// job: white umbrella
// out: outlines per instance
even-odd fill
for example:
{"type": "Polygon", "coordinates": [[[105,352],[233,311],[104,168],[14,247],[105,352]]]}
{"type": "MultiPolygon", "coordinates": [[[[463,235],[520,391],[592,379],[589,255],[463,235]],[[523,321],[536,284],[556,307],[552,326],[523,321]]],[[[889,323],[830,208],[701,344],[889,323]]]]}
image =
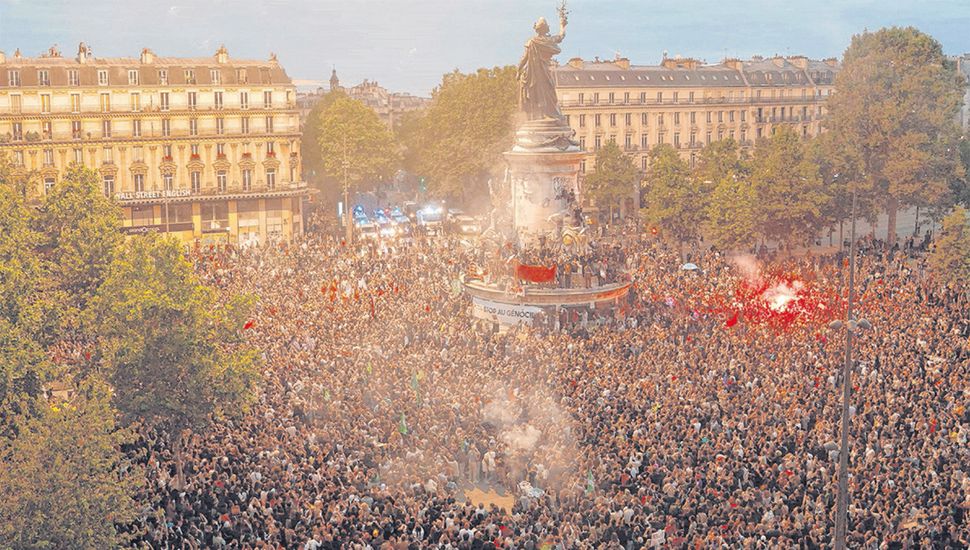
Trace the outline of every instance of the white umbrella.
{"type": "Polygon", "coordinates": [[[699,268],[696,264],[692,263],[684,263],[680,268],[681,270],[685,270],[689,271],[698,270],[699,268]]]}

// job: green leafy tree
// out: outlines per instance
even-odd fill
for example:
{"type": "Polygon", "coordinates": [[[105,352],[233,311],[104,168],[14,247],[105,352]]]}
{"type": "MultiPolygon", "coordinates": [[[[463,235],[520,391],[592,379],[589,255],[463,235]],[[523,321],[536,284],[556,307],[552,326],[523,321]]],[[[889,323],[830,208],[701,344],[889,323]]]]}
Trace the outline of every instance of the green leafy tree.
{"type": "Polygon", "coordinates": [[[951,180],[951,189],[955,202],[964,206],[970,208],[970,136],[965,134],[960,137],[958,143],[958,147],[961,164],[961,173],[954,176],[951,180]]]}
{"type": "Polygon", "coordinates": [[[77,310],[83,309],[106,277],[108,269],[120,249],[124,238],[119,229],[121,225],[121,211],[115,202],[104,195],[100,188],[100,179],[97,172],[73,163],[60,182],[46,198],[37,218],[38,230],[43,236],[42,250],[51,267],[51,271],[59,286],[70,299],[64,306],[77,310]]]}
{"type": "Polygon", "coordinates": [[[129,541],[115,526],[132,522],[138,514],[133,496],[144,481],[142,472],[126,460],[120,446],[131,439],[131,432],[116,427],[106,387],[89,385],[75,398],[65,403],[42,403],[37,413],[27,419],[18,434],[11,438],[0,438],[0,531],[0,548],[116,548],[124,546],[129,541]]]}
{"type": "MultiPolygon", "coordinates": [[[[319,114],[319,132],[317,139],[323,170],[323,175],[347,188],[351,192],[390,178],[399,161],[397,146],[391,133],[374,112],[361,102],[351,98],[342,92],[331,92],[322,100],[323,106],[319,114]]],[[[350,209],[346,208],[348,233],[350,229],[350,209]]]]}
{"type": "Polygon", "coordinates": [[[859,192],[880,203],[888,214],[887,244],[891,247],[895,241],[897,211],[902,206],[932,206],[948,202],[949,184],[960,170],[954,118],[962,98],[962,87],[953,67],[948,63],[938,41],[914,28],[893,27],[855,35],[844,55],[842,67],[835,81],[836,93],[826,102],[829,113],[827,125],[834,135],[838,145],[856,166],[836,171],[856,176],[859,192]]]}
{"type": "Polygon", "coordinates": [[[677,242],[681,249],[681,256],[683,256],[683,244],[696,240],[700,235],[700,228],[704,221],[704,198],[686,163],[670,144],[660,144],[650,151],[650,165],[645,183],[643,217],[646,222],[656,227],[666,236],[677,242]]]}
{"type": "Polygon", "coordinates": [[[247,296],[237,296],[227,300],[218,297],[212,289],[201,284],[177,241],[152,235],[127,241],[124,252],[116,258],[92,305],[91,312],[96,317],[116,407],[129,419],[139,419],[172,435],[179,458],[184,430],[199,429],[211,422],[247,409],[252,399],[259,374],[256,351],[242,343],[241,331],[253,299],[247,296]]]}
{"type": "Polygon", "coordinates": [[[480,70],[471,74],[463,74],[457,71],[445,75],[440,86],[433,92],[431,105],[419,115],[402,123],[399,135],[405,147],[406,168],[413,173],[427,177],[430,190],[435,196],[467,198],[485,193],[485,186],[489,177],[497,177],[505,166],[501,154],[511,145],[517,110],[518,87],[515,66],[506,66],[480,70]]]}
{"type": "Polygon", "coordinates": [[[10,323],[7,319],[0,317],[0,439],[14,435],[19,427],[18,422],[35,415],[46,385],[54,379],[55,371],[42,347],[18,326],[10,323]]]}
{"type": "Polygon", "coordinates": [[[713,141],[704,146],[700,151],[694,168],[692,172],[702,192],[712,192],[717,183],[724,178],[741,179],[746,178],[750,171],[750,167],[738,144],[733,138],[713,141]]]}
{"type": "Polygon", "coordinates": [[[965,290],[970,287],[970,212],[961,206],[956,206],[949,215],[944,218],[940,234],[936,241],[934,249],[929,258],[929,266],[937,279],[955,288],[965,290]]]}
{"type": "Polygon", "coordinates": [[[706,207],[706,233],[713,245],[723,250],[736,250],[748,247],[755,242],[758,232],[757,219],[758,205],[756,192],[749,179],[737,174],[733,174],[719,178],[709,196],[706,207]]]}
{"type": "Polygon", "coordinates": [[[758,211],[757,224],[760,233],[769,239],[783,244],[789,251],[794,244],[803,244],[819,232],[825,223],[823,211],[830,199],[824,186],[817,167],[808,153],[807,145],[790,128],[783,126],[778,129],[773,136],[762,140],[756,146],[753,157],[751,182],[755,190],[758,211]]]}
{"type": "Polygon", "coordinates": [[[637,192],[641,178],[640,174],[631,158],[624,154],[616,143],[609,140],[595,155],[595,170],[586,176],[584,184],[586,193],[593,198],[597,206],[601,207],[608,206],[611,221],[613,218],[613,209],[621,201],[637,192]]]}

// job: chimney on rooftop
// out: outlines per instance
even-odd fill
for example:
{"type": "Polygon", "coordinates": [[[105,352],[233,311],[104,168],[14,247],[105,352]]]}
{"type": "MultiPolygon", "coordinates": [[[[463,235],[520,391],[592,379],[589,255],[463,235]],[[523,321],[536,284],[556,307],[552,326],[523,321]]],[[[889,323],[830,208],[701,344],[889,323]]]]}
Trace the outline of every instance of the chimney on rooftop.
{"type": "Polygon", "coordinates": [[[155,55],[153,51],[148,48],[143,48],[140,57],[140,62],[143,64],[152,64],[155,59],[155,55]]]}
{"type": "Polygon", "coordinates": [[[6,62],[6,58],[5,53],[3,50],[0,50],[0,64],[4,64],[6,62]]]}
{"type": "Polygon", "coordinates": [[[630,60],[627,58],[617,57],[614,62],[619,68],[626,70],[630,69],[630,60]]]}

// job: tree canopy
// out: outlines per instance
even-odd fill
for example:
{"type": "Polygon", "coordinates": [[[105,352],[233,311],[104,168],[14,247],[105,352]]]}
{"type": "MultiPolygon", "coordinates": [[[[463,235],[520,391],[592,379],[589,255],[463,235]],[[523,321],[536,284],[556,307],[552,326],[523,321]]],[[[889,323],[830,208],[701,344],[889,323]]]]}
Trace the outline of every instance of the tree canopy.
{"type": "Polygon", "coordinates": [[[641,175],[630,157],[624,154],[614,141],[609,141],[596,152],[594,171],[588,174],[585,179],[584,190],[602,208],[606,207],[611,208],[624,198],[629,197],[638,192],[641,175]]]}
{"type": "Polygon", "coordinates": [[[650,165],[645,182],[644,205],[642,214],[646,222],[658,228],[662,233],[681,245],[699,238],[704,216],[703,198],[686,162],[682,159],[676,149],[668,144],[660,144],[650,151],[650,165]]]}
{"type": "Polygon", "coordinates": [[[970,211],[961,206],[956,206],[949,215],[944,218],[941,231],[929,260],[930,268],[936,278],[954,288],[967,290],[970,286],[970,211]]]}
{"type": "MultiPolygon", "coordinates": [[[[318,125],[317,143],[323,175],[343,185],[346,181],[352,191],[376,183],[382,179],[389,179],[398,165],[399,157],[397,146],[391,132],[369,107],[339,91],[329,93],[321,102],[321,107],[316,116],[312,113],[307,125],[318,125]]],[[[317,158],[315,153],[310,160],[317,158]]]]}
{"type": "Polygon", "coordinates": [[[518,91],[515,66],[480,69],[476,73],[464,74],[457,71],[445,75],[440,86],[433,92],[431,104],[427,109],[403,122],[399,131],[400,138],[405,147],[406,168],[411,172],[428,178],[430,192],[439,197],[463,197],[484,192],[488,178],[501,173],[506,165],[501,155],[511,144],[515,127],[518,91]]]}
{"type": "Polygon", "coordinates": [[[887,242],[891,246],[895,240],[897,212],[900,206],[932,206],[949,201],[949,183],[960,169],[954,118],[962,97],[960,80],[944,55],[941,45],[933,38],[911,27],[903,28],[893,27],[855,35],[844,55],[842,66],[835,80],[835,92],[827,101],[829,116],[826,123],[841,150],[846,151],[842,159],[852,165],[835,170],[855,178],[859,192],[882,204],[889,216],[887,242]]]}

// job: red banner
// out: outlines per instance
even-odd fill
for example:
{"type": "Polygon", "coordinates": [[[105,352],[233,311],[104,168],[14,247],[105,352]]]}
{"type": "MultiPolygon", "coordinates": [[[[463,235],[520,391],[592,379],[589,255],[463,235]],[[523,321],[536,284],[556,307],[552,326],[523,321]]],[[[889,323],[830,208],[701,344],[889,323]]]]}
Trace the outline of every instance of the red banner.
{"type": "Polygon", "coordinates": [[[518,263],[515,267],[515,274],[518,279],[536,283],[543,283],[555,281],[556,266],[549,267],[528,265],[518,263]]]}

